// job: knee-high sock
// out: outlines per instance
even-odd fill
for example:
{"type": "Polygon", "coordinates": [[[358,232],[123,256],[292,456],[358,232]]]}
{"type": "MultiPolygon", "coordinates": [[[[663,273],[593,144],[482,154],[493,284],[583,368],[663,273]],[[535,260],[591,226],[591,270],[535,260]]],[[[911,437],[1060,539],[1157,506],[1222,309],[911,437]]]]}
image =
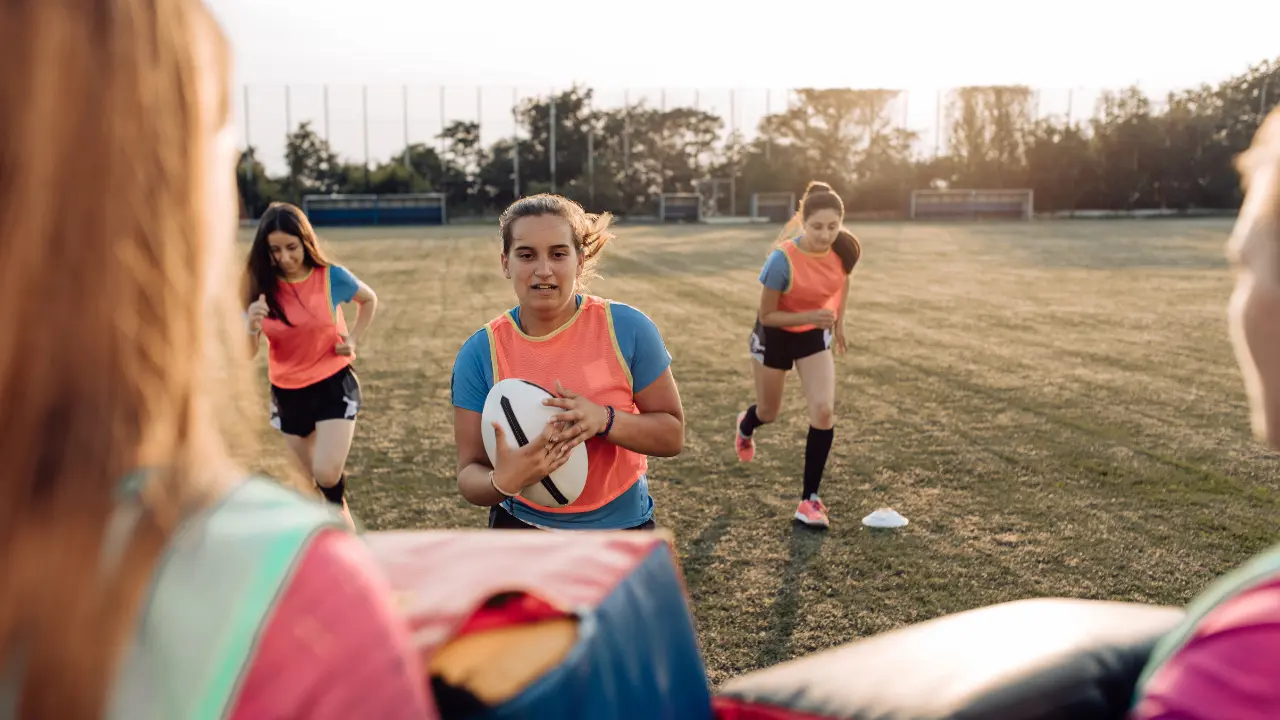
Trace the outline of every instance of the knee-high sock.
{"type": "Polygon", "coordinates": [[[834,433],[834,428],[822,430],[811,426],[808,431],[806,444],[802,496],[802,500],[807,500],[818,493],[822,477],[833,441],[834,433]]]}

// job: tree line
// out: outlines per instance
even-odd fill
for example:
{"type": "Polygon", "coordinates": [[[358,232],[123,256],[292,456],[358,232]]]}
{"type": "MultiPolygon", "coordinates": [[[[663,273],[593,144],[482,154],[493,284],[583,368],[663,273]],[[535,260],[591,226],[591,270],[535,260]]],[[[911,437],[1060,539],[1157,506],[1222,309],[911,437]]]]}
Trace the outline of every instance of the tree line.
{"type": "Polygon", "coordinates": [[[946,153],[922,159],[911,152],[919,133],[901,128],[891,109],[901,91],[876,89],[798,89],[789,109],[763,117],[751,141],[734,132],[722,141],[725,119],[705,110],[683,107],[657,110],[641,101],[624,108],[595,110],[591,88],[577,86],[551,96],[524,99],[515,110],[523,132],[518,144],[508,137],[482,147],[477,122],[456,120],[440,132],[441,148],[415,142],[387,161],[371,166],[344,159],[305,121],[286,138],[286,174],[270,178],[251,147],[243,152],[237,178],[247,213],[256,216],[273,200],[300,203],[304,194],[444,192],[451,216],[493,214],[514,200],[518,175],[520,195],[553,190],[593,208],[623,215],[653,213],[659,193],[699,191],[707,178],[733,178],[737,212],[744,215],[752,192],[799,191],[813,177],[833,183],[853,211],[904,211],[913,188],[1033,188],[1037,210],[1235,209],[1242,200],[1233,158],[1248,145],[1262,118],[1280,99],[1280,61],[1277,57],[1219,83],[1171,92],[1159,104],[1135,86],[1101,94],[1089,118],[1036,117],[1035,92],[1027,86],[975,86],[956,89],[946,99],[946,153]]]}

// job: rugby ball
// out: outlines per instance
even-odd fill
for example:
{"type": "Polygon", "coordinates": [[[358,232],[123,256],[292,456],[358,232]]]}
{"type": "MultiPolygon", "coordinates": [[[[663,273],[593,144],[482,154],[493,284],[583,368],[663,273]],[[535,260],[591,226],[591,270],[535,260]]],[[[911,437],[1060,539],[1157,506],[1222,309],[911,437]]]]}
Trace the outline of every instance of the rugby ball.
{"type": "MultiPolygon", "coordinates": [[[[495,384],[487,395],[482,412],[482,440],[491,464],[496,464],[496,436],[493,426],[495,422],[501,425],[507,445],[514,449],[525,445],[540,434],[554,415],[563,411],[559,408],[544,405],[542,401],[555,395],[535,383],[519,379],[504,379],[495,384]]],[[[524,489],[520,495],[531,502],[545,507],[560,508],[570,505],[580,496],[585,486],[588,472],[588,463],[585,443],[581,443],[572,450],[567,461],[548,476],[524,489]]]]}

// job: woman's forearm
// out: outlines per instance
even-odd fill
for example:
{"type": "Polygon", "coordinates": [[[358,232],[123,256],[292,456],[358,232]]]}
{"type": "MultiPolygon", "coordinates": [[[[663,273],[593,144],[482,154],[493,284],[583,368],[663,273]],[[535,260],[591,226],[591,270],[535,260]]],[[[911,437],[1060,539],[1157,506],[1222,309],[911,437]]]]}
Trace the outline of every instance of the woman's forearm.
{"type": "Polygon", "coordinates": [[[358,341],[363,338],[365,332],[372,322],[377,309],[378,300],[376,296],[364,302],[358,303],[356,320],[349,335],[358,341]]]}
{"type": "Polygon", "coordinates": [[[606,438],[616,445],[640,454],[655,457],[674,457],[682,451],[684,440],[684,422],[672,414],[661,412],[635,414],[616,410],[613,425],[606,438]]]}
{"type": "Polygon", "coordinates": [[[473,462],[462,469],[457,476],[457,481],[460,493],[466,500],[474,505],[486,507],[492,506],[504,501],[507,497],[495,489],[489,477],[491,468],[481,464],[473,462]]]}
{"type": "Polygon", "coordinates": [[[767,327],[789,327],[810,324],[809,313],[800,313],[781,311],[775,311],[767,313],[760,313],[760,319],[761,325],[767,327]]]}

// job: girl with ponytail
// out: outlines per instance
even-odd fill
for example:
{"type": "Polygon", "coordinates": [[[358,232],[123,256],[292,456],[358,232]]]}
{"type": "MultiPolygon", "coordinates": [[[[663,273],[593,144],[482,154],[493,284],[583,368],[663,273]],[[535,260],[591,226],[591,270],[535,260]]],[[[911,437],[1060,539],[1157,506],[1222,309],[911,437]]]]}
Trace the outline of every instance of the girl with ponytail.
{"type": "Polygon", "coordinates": [[[844,327],[850,275],[862,253],[858,239],[843,226],[844,203],[828,184],[814,181],[806,188],[799,211],[783,230],[759,277],[763,286],[756,322],[749,340],[757,402],[738,414],[735,425],[735,449],[741,461],[750,462],[756,453],[753,435],[757,428],[776,419],[780,410],[786,375],[793,366],[797,369],[807,401],[810,425],[807,437],[801,497],[794,518],[810,527],[829,527],[828,510],[817,494],[834,436],[834,362],[831,350],[833,340],[840,354],[847,350],[844,327]]]}

